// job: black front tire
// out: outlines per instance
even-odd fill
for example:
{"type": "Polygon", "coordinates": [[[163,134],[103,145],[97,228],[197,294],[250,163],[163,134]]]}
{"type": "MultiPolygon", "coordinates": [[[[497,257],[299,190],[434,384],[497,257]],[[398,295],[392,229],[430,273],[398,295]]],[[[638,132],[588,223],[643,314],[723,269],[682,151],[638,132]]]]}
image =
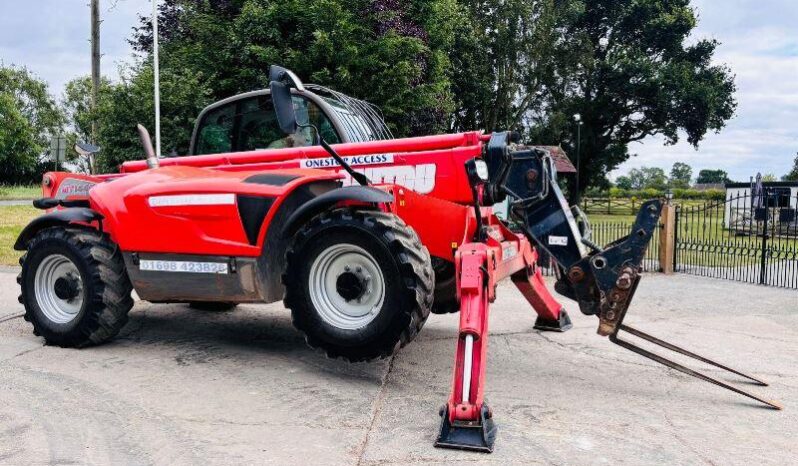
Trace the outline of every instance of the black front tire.
{"type": "MultiPolygon", "coordinates": [[[[116,336],[128,321],[128,313],[134,303],[131,296],[132,286],[126,272],[123,260],[118,248],[107,235],[88,229],[64,227],[53,227],[40,231],[29,243],[27,252],[20,260],[22,270],[18,278],[22,293],[19,300],[25,307],[25,320],[32,322],[34,334],[43,337],[48,345],[67,347],[82,347],[100,344],[116,336]],[[48,316],[43,295],[37,296],[37,271],[46,259],[56,257],[71,270],[77,271],[70,277],[77,284],[72,287],[72,301],[82,303],[75,306],[76,311],[72,317],[58,320],[48,316]]],[[[56,280],[53,287],[64,286],[64,280],[60,283],[56,280]]],[[[53,294],[64,293],[63,288],[53,294]]],[[[48,283],[43,277],[39,283],[48,283]]]]}
{"type": "Polygon", "coordinates": [[[381,212],[341,209],[321,214],[308,222],[298,233],[287,253],[286,273],[283,277],[286,293],[284,303],[291,311],[295,327],[306,335],[306,341],[312,348],[322,348],[330,358],[339,357],[353,362],[387,357],[415,338],[427,319],[433,302],[434,278],[430,256],[414,231],[395,215],[381,212]],[[372,256],[379,267],[382,279],[383,300],[374,318],[358,329],[335,325],[314,306],[310,280],[313,264],[325,251],[341,245],[352,245],[372,256]]]}

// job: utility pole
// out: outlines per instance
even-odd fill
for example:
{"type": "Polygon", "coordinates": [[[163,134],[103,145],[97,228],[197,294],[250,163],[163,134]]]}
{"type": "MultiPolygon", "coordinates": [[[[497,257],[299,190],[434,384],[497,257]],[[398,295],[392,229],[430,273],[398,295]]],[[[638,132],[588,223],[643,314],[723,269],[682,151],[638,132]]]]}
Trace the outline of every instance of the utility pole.
{"type": "Polygon", "coordinates": [[[581,114],[578,113],[573,116],[577,126],[576,153],[576,184],[574,192],[572,195],[572,203],[578,205],[580,198],[580,186],[581,164],[580,143],[581,145],[581,128],[583,124],[581,114]]]}
{"type": "MultiPolygon", "coordinates": [[[[96,114],[99,98],[100,78],[100,63],[101,59],[100,50],[100,21],[99,0],[91,0],[91,38],[92,60],[92,83],[91,106],[93,115],[91,129],[91,143],[96,146],[98,135],[98,123],[96,118],[96,114]]],[[[90,155],[89,162],[89,169],[91,173],[95,173],[94,161],[94,157],[90,155]]]]}
{"type": "Polygon", "coordinates": [[[152,8],[153,12],[152,17],[153,39],[153,61],[154,83],[155,128],[155,143],[156,157],[161,158],[161,125],[160,102],[160,80],[159,57],[159,43],[157,0],[152,0],[152,8]]]}

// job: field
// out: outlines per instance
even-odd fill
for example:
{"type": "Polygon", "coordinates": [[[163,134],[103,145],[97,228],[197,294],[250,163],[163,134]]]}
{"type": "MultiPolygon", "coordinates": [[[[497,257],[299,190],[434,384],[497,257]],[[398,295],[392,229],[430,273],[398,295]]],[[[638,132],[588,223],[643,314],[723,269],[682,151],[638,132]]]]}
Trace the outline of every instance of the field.
{"type": "Polygon", "coordinates": [[[7,266],[17,266],[21,252],[13,250],[13,245],[22,229],[34,218],[42,213],[40,211],[31,206],[0,206],[0,265],[7,266]]]}
{"type": "Polygon", "coordinates": [[[41,197],[42,193],[41,187],[37,185],[0,185],[0,200],[20,200],[35,199],[41,197]]]}

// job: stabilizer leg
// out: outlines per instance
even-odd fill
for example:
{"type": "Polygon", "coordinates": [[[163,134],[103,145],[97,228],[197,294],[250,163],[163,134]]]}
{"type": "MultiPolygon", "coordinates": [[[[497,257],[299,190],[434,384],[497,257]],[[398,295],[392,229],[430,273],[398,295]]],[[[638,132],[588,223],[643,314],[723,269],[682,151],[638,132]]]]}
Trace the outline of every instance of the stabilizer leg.
{"type": "Polygon", "coordinates": [[[512,275],[512,281],[531,305],[538,315],[533,328],[544,331],[564,332],[572,328],[572,323],[566,311],[548,290],[539,267],[535,266],[536,259],[533,255],[527,268],[512,275]]]}
{"type": "Polygon", "coordinates": [[[448,410],[448,406],[444,406],[440,413],[442,421],[438,438],[435,444],[436,447],[443,448],[447,448],[488,453],[492,453],[494,447],[497,430],[497,428],[491,416],[492,414],[486,404],[483,404],[480,414],[480,419],[478,423],[473,426],[470,426],[461,424],[455,427],[449,419],[450,415],[448,410]]]}
{"type": "Polygon", "coordinates": [[[461,251],[457,253],[458,285],[461,306],[460,323],[453,376],[452,389],[448,402],[441,410],[442,421],[436,447],[486,452],[492,452],[497,429],[492,419],[492,413],[484,401],[483,394],[487,351],[488,329],[488,313],[490,297],[488,290],[489,277],[492,272],[484,244],[476,243],[462,246],[461,251]]]}

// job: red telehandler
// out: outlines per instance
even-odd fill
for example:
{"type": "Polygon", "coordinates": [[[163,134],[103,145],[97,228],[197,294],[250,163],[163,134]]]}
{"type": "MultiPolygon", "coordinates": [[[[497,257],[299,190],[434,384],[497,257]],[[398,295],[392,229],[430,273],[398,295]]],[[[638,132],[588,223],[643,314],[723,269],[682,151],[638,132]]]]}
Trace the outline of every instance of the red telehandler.
{"type": "Polygon", "coordinates": [[[331,356],[356,361],[387,357],[412,340],[420,331],[430,312],[461,312],[450,398],[441,410],[441,426],[436,446],[491,452],[497,430],[484,397],[489,311],[499,281],[510,277],[538,315],[535,328],[563,332],[572,326],[564,309],[548,291],[537,264],[538,250],[550,257],[557,276],[556,291],[578,302],[582,313],[598,317],[598,332],[621,346],[677,370],[743,394],[778,410],[779,405],[644,350],[619,336],[621,331],[766,385],[755,379],[625,325],[623,321],[640,279],[640,264],[659,218],[662,204],[656,200],[644,203],[628,236],[602,247],[591,242],[558,188],[555,164],[549,152],[520,144],[510,132],[487,134],[476,132],[391,140],[374,107],[320,87],[305,87],[291,71],[275,66],[270,71],[270,90],[216,104],[201,114],[190,153],[203,155],[157,159],[147,132],[138,127],[147,161],[126,162],[116,174],[91,176],[60,172],[44,174],[43,197],[34,204],[48,211],[25,228],[14,247],[22,252],[20,282],[27,319],[48,344],[74,348],[98,344],[115,336],[126,323],[134,288],[140,298],[154,303],[177,302],[231,307],[238,303],[283,301],[309,344],[331,356]],[[491,206],[508,199],[512,228],[494,214],[491,206]]]}

